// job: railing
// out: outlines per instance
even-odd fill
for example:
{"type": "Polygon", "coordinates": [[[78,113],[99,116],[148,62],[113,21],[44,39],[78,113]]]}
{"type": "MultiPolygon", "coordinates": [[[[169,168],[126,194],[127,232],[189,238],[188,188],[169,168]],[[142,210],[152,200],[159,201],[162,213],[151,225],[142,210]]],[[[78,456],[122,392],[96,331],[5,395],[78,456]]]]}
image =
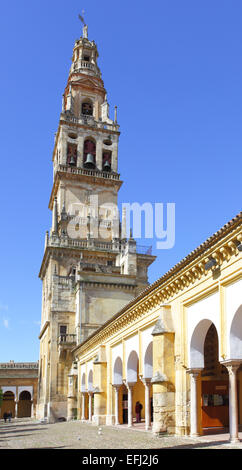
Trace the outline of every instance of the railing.
{"type": "Polygon", "coordinates": [[[61,344],[76,344],[76,334],[60,334],[58,338],[58,343],[61,344]]]}
{"type": "Polygon", "coordinates": [[[68,173],[84,175],[97,177],[106,178],[104,179],[118,180],[120,179],[120,175],[116,173],[111,173],[93,169],[88,169],[73,167],[61,164],[57,166],[57,170],[62,171],[64,171],[68,173]]]}
{"type": "Polygon", "coordinates": [[[70,114],[62,113],[61,112],[61,116],[64,120],[72,122],[78,124],[85,124],[85,118],[90,118],[91,124],[92,127],[96,127],[98,128],[105,129],[113,131],[118,131],[120,126],[116,123],[108,123],[100,121],[95,121],[94,117],[90,115],[81,115],[80,118],[74,116],[69,113],[70,114]]]}

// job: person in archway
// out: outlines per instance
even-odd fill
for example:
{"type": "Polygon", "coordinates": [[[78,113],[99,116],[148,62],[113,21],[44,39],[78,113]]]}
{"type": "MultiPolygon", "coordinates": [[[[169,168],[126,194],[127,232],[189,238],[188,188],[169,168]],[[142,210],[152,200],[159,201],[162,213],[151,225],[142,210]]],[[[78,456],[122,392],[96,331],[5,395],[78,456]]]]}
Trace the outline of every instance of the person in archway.
{"type": "Polygon", "coordinates": [[[143,406],[140,402],[139,405],[139,422],[141,422],[141,411],[143,407],[143,406]]]}
{"type": "Polygon", "coordinates": [[[11,422],[12,414],[12,413],[9,409],[8,416],[8,421],[11,422]]]}
{"type": "Polygon", "coordinates": [[[5,424],[7,422],[8,414],[7,412],[4,412],[3,416],[5,424]]]}
{"type": "Polygon", "coordinates": [[[136,419],[136,423],[140,422],[140,403],[141,402],[137,401],[135,407],[136,419]]]}

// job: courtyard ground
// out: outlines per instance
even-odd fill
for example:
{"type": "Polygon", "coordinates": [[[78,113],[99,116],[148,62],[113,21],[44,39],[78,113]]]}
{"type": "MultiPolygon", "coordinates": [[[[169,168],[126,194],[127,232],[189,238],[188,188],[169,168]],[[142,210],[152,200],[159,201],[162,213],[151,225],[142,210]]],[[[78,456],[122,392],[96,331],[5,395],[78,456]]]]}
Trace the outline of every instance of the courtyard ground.
{"type": "Polygon", "coordinates": [[[5,449],[112,449],[215,449],[242,449],[242,433],[238,434],[241,440],[238,444],[229,444],[229,434],[222,434],[206,435],[196,438],[172,436],[164,435],[160,437],[156,437],[150,432],[146,432],[142,427],[138,428],[130,429],[124,426],[115,427],[107,426],[98,427],[94,425],[78,421],[62,422],[52,424],[48,424],[32,419],[13,419],[11,423],[6,423],[0,419],[0,450],[5,449]]]}

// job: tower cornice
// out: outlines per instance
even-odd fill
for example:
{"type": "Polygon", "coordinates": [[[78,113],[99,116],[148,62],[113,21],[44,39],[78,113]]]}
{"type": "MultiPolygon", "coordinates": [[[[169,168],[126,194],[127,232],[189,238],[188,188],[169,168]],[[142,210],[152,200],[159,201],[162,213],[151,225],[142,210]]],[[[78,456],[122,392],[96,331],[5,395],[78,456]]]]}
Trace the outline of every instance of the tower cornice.
{"type": "Polygon", "coordinates": [[[51,211],[53,208],[54,198],[56,197],[60,183],[64,181],[71,181],[75,180],[80,182],[80,181],[99,186],[100,188],[100,183],[105,186],[109,187],[114,188],[118,191],[123,183],[124,182],[119,179],[120,175],[118,174],[112,174],[108,173],[98,170],[90,170],[79,168],[74,168],[74,169],[64,165],[59,165],[59,170],[56,171],[53,185],[48,207],[51,211]]]}

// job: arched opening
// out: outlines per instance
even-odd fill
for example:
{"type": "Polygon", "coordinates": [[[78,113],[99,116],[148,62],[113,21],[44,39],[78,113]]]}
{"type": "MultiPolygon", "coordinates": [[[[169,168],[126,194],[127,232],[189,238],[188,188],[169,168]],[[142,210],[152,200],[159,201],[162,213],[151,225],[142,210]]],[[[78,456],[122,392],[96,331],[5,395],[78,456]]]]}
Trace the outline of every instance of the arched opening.
{"type": "Polygon", "coordinates": [[[83,158],[83,164],[85,168],[94,169],[96,166],[96,144],[94,140],[90,138],[88,138],[84,141],[83,158]]]}
{"type": "Polygon", "coordinates": [[[77,144],[68,142],[67,145],[67,155],[66,164],[73,167],[77,166],[77,144]]]}
{"type": "Polygon", "coordinates": [[[93,114],[93,105],[91,100],[87,99],[86,98],[84,102],[83,100],[81,107],[81,111],[82,115],[87,116],[92,116],[93,114]]]}
{"type": "Polygon", "coordinates": [[[238,360],[236,359],[242,360],[242,305],[240,305],[240,306],[237,310],[233,318],[230,331],[230,358],[238,360]]]}
{"type": "Polygon", "coordinates": [[[113,375],[113,384],[117,385],[121,385],[122,383],[122,361],[120,357],[117,357],[114,364],[113,375]]]}
{"type": "Polygon", "coordinates": [[[152,378],[153,374],[153,341],[152,343],[151,341],[146,350],[144,358],[144,378],[152,378]]]}
{"type": "Polygon", "coordinates": [[[93,392],[93,372],[94,371],[90,370],[88,376],[88,413],[89,421],[93,420],[92,419],[94,407],[94,396],[92,392],[93,392]]]}
{"type": "Polygon", "coordinates": [[[84,392],[86,391],[86,374],[84,373],[82,374],[81,385],[81,391],[84,392]]]}
{"type": "Polygon", "coordinates": [[[192,369],[201,369],[200,377],[198,380],[198,388],[201,398],[199,401],[198,420],[201,431],[206,434],[213,428],[226,428],[229,424],[229,385],[227,369],[219,362],[219,340],[217,330],[213,322],[207,319],[203,319],[197,326],[194,331],[191,339],[190,362],[192,369]]]}
{"type": "MultiPolygon", "coordinates": [[[[144,358],[144,379],[148,379],[150,380],[153,376],[153,342],[151,341],[146,350],[144,358]]],[[[149,404],[150,410],[149,408],[150,418],[150,422],[153,422],[153,391],[152,387],[150,387],[149,392],[149,404]]]]}
{"type": "Polygon", "coordinates": [[[127,366],[127,383],[132,385],[132,419],[137,423],[137,404],[139,403],[142,407],[140,414],[140,419],[144,422],[145,414],[145,391],[144,386],[139,376],[139,362],[138,355],[136,351],[132,351],[128,357],[127,366]]]}
{"type": "Polygon", "coordinates": [[[88,391],[91,391],[89,392],[93,391],[93,371],[91,370],[89,371],[88,380],[88,391]]]}
{"type": "Polygon", "coordinates": [[[5,413],[11,413],[13,418],[14,416],[15,418],[15,397],[13,392],[11,391],[6,391],[3,395],[3,399],[1,409],[1,417],[3,418],[5,413]]]}
{"type": "Polygon", "coordinates": [[[31,395],[29,391],[22,391],[19,396],[18,411],[18,418],[29,417],[31,417],[31,405],[32,407],[31,399],[31,395]]]}
{"type": "Polygon", "coordinates": [[[114,392],[113,397],[114,401],[113,404],[115,411],[117,414],[117,419],[118,423],[127,423],[127,412],[128,410],[126,405],[127,403],[127,390],[123,383],[123,364],[121,358],[117,357],[114,363],[113,370],[113,380],[114,392]],[[117,405],[116,399],[119,403],[117,405]],[[118,412],[116,411],[118,408],[118,412]]]}
{"type": "Polygon", "coordinates": [[[112,152],[108,150],[104,150],[102,156],[102,169],[105,171],[111,171],[111,164],[112,156],[112,152]]]}
{"type": "Polygon", "coordinates": [[[137,381],[138,360],[138,356],[136,352],[137,351],[132,351],[129,356],[127,364],[127,382],[130,383],[136,383],[137,381]]]}

